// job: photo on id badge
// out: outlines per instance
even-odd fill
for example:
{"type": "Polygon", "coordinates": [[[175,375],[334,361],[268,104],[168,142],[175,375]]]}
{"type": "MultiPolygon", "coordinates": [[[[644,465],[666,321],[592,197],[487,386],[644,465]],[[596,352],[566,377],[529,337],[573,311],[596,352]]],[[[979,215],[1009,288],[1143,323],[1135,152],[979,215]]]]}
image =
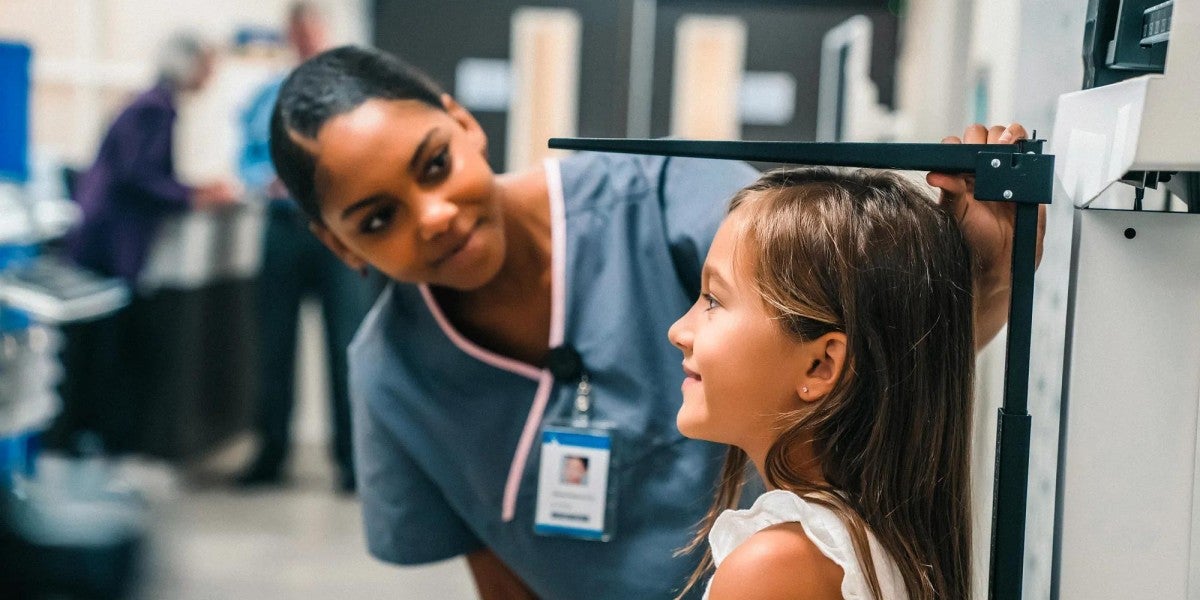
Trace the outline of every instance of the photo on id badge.
{"type": "Polygon", "coordinates": [[[591,540],[606,541],[612,537],[608,513],[612,500],[609,495],[608,476],[612,448],[611,437],[606,431],[548,427],[543,429],[535,521],[535,532],[542,535],[571,537],[591,540]]]}

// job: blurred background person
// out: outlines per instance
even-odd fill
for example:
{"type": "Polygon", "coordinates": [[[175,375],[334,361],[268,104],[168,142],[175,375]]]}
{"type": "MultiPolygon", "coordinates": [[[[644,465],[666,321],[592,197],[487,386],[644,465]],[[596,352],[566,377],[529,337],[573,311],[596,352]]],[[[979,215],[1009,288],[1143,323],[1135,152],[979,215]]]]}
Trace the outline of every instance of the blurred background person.
{"type": "MultiPolygon", "coordinates": [[[[103,137],[94,163],[80,178],[74,197],[84,214],[80,225],[68,241],[69,253],[78,264],[104,275],[121,277],[134,289],[162,220],[170,215],[193,209],[211,209],[235,202],[239,196],[236,183],[219,179],[194,187],[178,180],[173,153],[179,96],[202,91],[212,78],[215,50],[194,33],[177,32],[160,48],[156,66],[156,83],[135,97],[118,115],[103,137]]],[[[53,439],[63,444],[74,444],[72,438],[82,430],[97,433],[105,450],[119,452],[131,450],[138,437],[140,408],[130,405],[128,360],[131,349],[141,343],[130,316],[138,310],[136,304],[99,321],[68,328],[64,357],[70,401],[57,424],[53,439]]]]}
{"type": "Polygon", "coordinates": [[[210,208],[233,202],[237,199],[237,188],[231,181],[217,180],[198,186],[188,186],[176,178],[173,153],[177,98],[180,94],[198,92],[206,86],[213,74],[215,51],[198,37],[190,33],[177,33],[166,42],[159,57],[157,82],[152,88],[139,95],[120,113],[104,137],[94,164],[81,178],[76,195],[84,214],[83,222],[72,243],[72,254],[80,264],[106,275],[118,276],[134,284],[144,264],[159,222],[168,214],[194,208],[210,208]]]}
{"type": "MultiPolygon", "coordinates": [[[[368,275],[351,272],[309,232],[307,219],[290,198],[273,169],[269,154],[269,123],[282,80],[282,76],[269,82],[255,95],[243,116],[244,145],[240,161],[241,175],[251,194],[264,198],[267,204],[260,276],[260,396],[255,430],[260,442],[257,454],[236,480],[241,487],[282,484],[291,439],[290,430],[296,393],[295,376],[297,328],[302,300],[312,296],[320,303],[324,322],[328,376],[331,384],[330,411],[332,430],[332,454],[337,470],[336,490],[346,493],[353,492],[356,484],[352,460],[346,353],[350,340],[369,307],[376,287],[366,280],[368,275]]],[[[298,59],[304,61],[328,47],[329,34],[324,18],[314,3],[304,1],[292,4],[287,14],[287,38],[298,59]]]]}

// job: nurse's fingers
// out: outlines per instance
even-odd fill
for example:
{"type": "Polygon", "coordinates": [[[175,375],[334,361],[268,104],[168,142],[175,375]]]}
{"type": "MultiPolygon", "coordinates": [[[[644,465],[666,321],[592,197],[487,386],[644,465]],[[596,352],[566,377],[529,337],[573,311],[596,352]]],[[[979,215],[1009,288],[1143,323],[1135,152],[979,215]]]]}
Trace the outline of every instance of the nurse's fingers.
{"type": "Polygon", "coordinates": [[[1003,134],[998,138],[998,143],[1013,143],[1019,140],[1029,138],[1028,133],[1024,127],[1024,126],[1019,123],[1013,123],[1008,126],[1003,134]]]}
{"type": "Polygon", "coordinates": [[[964,143],[971,144],[984,144],[988,142],[988,129],[982,125],[977,123],[968,127],[964,133],[963,139],[964,143]]]}
{"type": "Polygon", "coordinates": [[[952,202],[956,199],[964,194],[968,191],[968,186],[965,178],[961,175],[953,175],[944,173],[930,172],[926,178],[927,183],[932,186],[939,188],[950,196],[943,195],[943,202],[952,202]]]}

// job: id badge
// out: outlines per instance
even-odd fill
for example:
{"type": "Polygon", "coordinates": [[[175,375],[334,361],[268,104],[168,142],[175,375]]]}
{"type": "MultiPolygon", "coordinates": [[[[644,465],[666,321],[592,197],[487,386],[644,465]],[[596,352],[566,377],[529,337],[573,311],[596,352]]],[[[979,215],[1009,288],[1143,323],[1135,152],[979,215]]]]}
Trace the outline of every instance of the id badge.
{"type": "Polygon", "coordinates": [[[614,533],[617,485],[609,480],[613,449],[613,436],[610,429],[595,427],[546,426],[543,430],[534,531],[538,535],[570,537],[595,541],[610,541],[614,533]]]}

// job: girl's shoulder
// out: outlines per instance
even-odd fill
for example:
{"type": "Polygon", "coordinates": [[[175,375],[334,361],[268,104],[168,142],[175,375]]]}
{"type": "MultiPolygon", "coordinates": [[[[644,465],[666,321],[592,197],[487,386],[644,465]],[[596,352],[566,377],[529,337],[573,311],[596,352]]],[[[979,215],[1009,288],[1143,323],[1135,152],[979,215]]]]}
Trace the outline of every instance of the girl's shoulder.
{"type": "Polygon", "coordinates": [[[802,524],[797,522],[787,522],[767,526],[753,534],[726,556],[714,574],[709,589],[709,599],[716,600],[735,598],[750,600],[839,600],[843,598],[842,588],[843,570],[839,564],[825,554],[808,536],[802,524]]]}
{"type": "MultiPolygon", "coordinates": [[[[749,509],[727,510],[717,518],[709,535],[714,561],[718,568],[710,589],[713,600],[719,600],[723,597],[767,598],[784,597],[813,598],[845,598],[849,600],[866,600],[872,598],[861,562],[856,554],[848,526],[833,510],[785,490],[775,490],[762,494],[749,509]],[[778,581],[770,587],[759,590],[747,588],[755,577],[778,581]],[[784,587],[779,596],[770,595],[772,587],[784,587]],[[721,594],[726,582],[733,586],[727,589],[732,595],[721,594]]],[[[875,568],[885,599],[904,598],[903,586],[894,563],[868,532],[875,568]]]]}

